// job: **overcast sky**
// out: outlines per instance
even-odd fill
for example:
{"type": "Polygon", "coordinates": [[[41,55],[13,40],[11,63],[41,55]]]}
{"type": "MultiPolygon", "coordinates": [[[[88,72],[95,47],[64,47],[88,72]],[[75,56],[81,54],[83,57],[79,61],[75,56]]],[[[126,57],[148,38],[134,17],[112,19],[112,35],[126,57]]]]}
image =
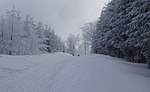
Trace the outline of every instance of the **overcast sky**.
{"type": "Polygon", "coordinates": [[[85,23],[97,20],[98,16],[99,17],[101,9],[108,0],[0,0],[0,15],[3,14],[5,14],[6,10],[8,10],[12,8],[13,4],[15,5],[15,8],[20,10],[23,17],[25,13],[26,14],[31,14],[34,18],[35,21],[41,21],[44,23],[51,24],[54,29],[55,29],[57,34],[61,36],[61,38],[65,39],[70,33],[75,34],[81,34],[81,30],[79,28],[83,26],[85,23]]]}

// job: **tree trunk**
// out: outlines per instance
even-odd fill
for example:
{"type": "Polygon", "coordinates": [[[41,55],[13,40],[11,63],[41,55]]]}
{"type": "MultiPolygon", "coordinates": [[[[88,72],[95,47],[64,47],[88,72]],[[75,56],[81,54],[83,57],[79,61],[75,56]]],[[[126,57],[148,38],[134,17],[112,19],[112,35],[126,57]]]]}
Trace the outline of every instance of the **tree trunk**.
{"type": "Polygon", "coordinates": [[[9,51],[9,55],[12,55],[11,50],[9,51]]]}
{"type": "Polygon", "coordinates": [[[10,45],[11,49],[10,47],[9,55],[12,55],[12,46],[13,42],[11,41],[13,41],[13,37],[14,25],[14,20],[12,24],[12,30],[11,28],[12,32],[11,30],[11,36],[10,40],[11,40],[10,45]]]}
{"type": "Polygon", "coordinates": [[[150,60],[148,63],[148,67],[150,70],[150,60]]]}

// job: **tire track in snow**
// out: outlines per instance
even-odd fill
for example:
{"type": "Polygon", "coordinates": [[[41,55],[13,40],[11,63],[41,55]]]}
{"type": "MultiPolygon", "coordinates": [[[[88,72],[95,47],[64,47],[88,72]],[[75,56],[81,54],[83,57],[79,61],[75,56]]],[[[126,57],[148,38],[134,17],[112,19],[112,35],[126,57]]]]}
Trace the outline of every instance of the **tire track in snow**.
{"type": "Polygon", "coordinates": [[[55,81],[55,77],[58,73],[59,72],[61,71],[61,67],[64,62],[68,60],[68,59],[62,61],[60,60],[58,63],[51,66],[50,64],[49,66],[49,63],[44,64],[34,67],[33,67],[30,69],[25,73],[18,77],[14,79],[15,80],[8,85],[5,85],[1,90],[0,92],[48,92],[46,91],[41,91],[44,90],[48,90],[50,86],[52,86],[55,81]]]}

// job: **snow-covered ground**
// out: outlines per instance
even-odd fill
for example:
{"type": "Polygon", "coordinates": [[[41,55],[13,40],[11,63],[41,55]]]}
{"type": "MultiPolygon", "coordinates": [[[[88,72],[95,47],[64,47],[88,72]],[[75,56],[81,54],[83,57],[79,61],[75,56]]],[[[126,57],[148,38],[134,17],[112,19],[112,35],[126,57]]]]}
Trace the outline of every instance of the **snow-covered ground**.
{"type": "Polygon", "coordinates": [[[67,54],[60,53],[57,53],[53,54],[49,54],[30,56],[10,56],[2,55],[0,58],[0,92],[150,92],[150,70],[147,69],[145,64],[135,64],[123,61],[123,60],[103,55],[91,55],[78,57],[74,57],[67,54]]]}

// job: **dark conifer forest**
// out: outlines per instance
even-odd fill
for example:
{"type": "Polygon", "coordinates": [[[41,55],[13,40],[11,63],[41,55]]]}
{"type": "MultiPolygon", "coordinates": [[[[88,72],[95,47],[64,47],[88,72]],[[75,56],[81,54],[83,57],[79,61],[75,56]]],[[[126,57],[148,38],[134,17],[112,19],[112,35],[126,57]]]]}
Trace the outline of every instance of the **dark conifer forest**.
{"type": "Polygon", "coordinates": [[[92,44],[92,49],[93,53],[111,55],[109,56],[117,57],[121,58],[126,59],[131,62],[142,63],[148,63],[150,69],[150,0],[111,0],[103,9],[103,11],[102,11],[98,21],[97,20],[96,30],[92,33],[94,34],[92,44]]]}

